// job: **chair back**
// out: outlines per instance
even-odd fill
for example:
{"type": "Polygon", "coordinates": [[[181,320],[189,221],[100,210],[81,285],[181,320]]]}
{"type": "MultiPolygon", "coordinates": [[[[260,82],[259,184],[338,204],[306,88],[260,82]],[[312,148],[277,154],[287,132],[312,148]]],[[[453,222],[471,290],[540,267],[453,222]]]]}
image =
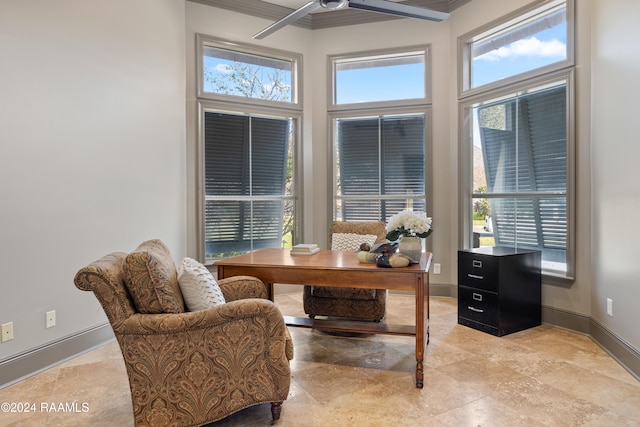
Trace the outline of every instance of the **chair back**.
{"type": "Polygon", "coordinates": [[[355,221],[351,222],[347,221],[333,221],[330,227],[329,234],[329,247],[332,248],[332,239],[334,233],[347,233],[367,235],[376,235],[377,237],[375,244],[386,241],[386,224],[382,221],[355,221]]]}

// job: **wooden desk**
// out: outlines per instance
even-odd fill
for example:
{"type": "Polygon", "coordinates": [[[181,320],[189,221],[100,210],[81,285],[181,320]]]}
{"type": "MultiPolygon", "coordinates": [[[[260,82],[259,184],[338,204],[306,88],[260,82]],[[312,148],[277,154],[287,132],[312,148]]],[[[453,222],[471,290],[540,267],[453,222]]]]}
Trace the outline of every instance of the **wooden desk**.
{"type": "Polygon", "coordinates": [[[300,318],[284,316],[287,325],[292,326],[361,333],[415,336],[416,372],[416,387],[423,388],[424,370],[423,366],[425,347],[429,337],[428,323],[429,317],[429,280],[428,271],[432,257],[431,253],[423,254],[421,262],[404,268],[382,268],[372,264],[359,263],[355,252],[322,250],[314,255],[291,255],[288,249],[264,249],[255,252],[216,261],[218,279],[239,275],[248,275],[256,277],[263,281],[267,287],[269,298],[273,300],[275,283],[286,284],[365,288],[375,288],[393,290],[407,290],[415,292],[415,325],[393,325],[382,322],[377,323],[373,322],[300,318]],[[427,309],[425,320],[425,297],[427,309]]]}

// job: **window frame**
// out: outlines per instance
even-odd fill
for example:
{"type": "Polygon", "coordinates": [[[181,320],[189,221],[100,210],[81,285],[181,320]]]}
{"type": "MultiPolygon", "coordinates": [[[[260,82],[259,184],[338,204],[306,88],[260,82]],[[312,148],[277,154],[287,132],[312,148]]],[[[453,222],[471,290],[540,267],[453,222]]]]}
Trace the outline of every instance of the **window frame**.
{"type": "Polygon", "coordinates": [[[460,173],[459,190],[459,216],[461,220],[459,226],[459,246],[463,248],[471,247],[473,243],[473,201],[480,193],[474,193],[473,182],[473,121],[469,111],[479,104],[565,80],[566,84],[566,122],[567,178],[566,199],[567,213],[566,258],[566,272],[543,268],[542,272],[546,283],[570,283],[574,281],[576,260],[575,251],[575,160],[575,70],[573,37],[574,21],[574,0],[566,0],[567,12],[567,61],[549,65],[463,92],[464,76],[463,67],[468,67],[470,50],[464,44],[476,34],[486,33],[488,28],[494,27],[503,29],[523,14],[529,14],[542,7],[547,7],[556,1],[539,1],[529,7],[521,9],[459,38],[459,103],[459,167],[460,173]]]}
{"type": "Polygon", "coordinates": [[[196,98],[197,122],[196,127],[195,176],[195,233],[197,240],[197,256],[206,263],[212,262],[206,258],[205,219],[206,196],[205,181],[205,113],[212,111],[236,115],[290,119],[295,121],[295,129],[293,135],[293,169],[292,173],[293,187],[292,195],[279,197],[283,200],[292,200],[294,204],[294,215],[293,244],[300,242],[303,225],[301,194],[303,186],[300,168],[302,161],[302,152],[303,118],[301,89],[302,85],[302,55],[295,53],[232,42],[196,33],[196,69],[197,73],[196,98]],[[217,94],[203,91],[204,62],[203,57],[205,45],[219,47],[240,52],[292,61],[295,65],[292,69],[292,97],[295,102],[281,102],[229,95],[217,94]]]}

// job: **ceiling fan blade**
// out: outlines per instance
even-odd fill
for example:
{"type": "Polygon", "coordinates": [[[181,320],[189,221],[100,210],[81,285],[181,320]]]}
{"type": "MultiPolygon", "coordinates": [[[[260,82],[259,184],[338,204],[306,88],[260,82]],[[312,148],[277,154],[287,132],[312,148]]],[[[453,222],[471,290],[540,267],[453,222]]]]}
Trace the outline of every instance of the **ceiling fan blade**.
{"type": "Polygon", "coordinates": [[[297,20],[321,7],[319,0],[314,0],[316,1],[311,1],[278,21],[274,23],[260,32],[253,36],[254,39],[262,39],[267,36],[287,25],[297,20]]]}
{"type": "Polygon", "coordinates": [[[433,10],[400,3],[382,0],[349,0],[347,7],[365,10],[400,16],[428,20],[439,22],[448,18],[450,14],[443,12],[433,10]]]}

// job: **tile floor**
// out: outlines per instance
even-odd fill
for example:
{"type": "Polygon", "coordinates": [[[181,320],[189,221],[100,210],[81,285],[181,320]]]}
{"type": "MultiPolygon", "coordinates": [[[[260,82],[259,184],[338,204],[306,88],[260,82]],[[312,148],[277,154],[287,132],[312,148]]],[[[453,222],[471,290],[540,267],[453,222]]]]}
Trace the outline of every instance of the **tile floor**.
{"type": "MultiPolygon", "coordinates": [[[[425,387],[421,390],[414,387],[414,339],[407,337],[376,336],[338,337],[312,330],[291,328],[296,353],[292,364],[292,384],[278,426],[285,427],[470,426],[640,426],[640,383],[587,337],[546,325],[498,338],[457,324],[457,300],[445,298],[431,298],[431,337],[425,359],[425,387]]],[[[133,426],[126,374],[117,345],[113,342],[0,391],[0,402],[31,402],[57,405],[74,401],[79,404],[75,412],[40,411],[19,414],[0,412],[0,426],[133,426]]],[[[265,426],[270,424],[270,404],[245,409],[209,427],[265,426]]],[[[407,295],[390,294],[388,302],[387,322],[410,324],[413,317],[413,298],[407,295]]],[[[276,300],[284,314],[301,315],[301,294],[277,295],[276,300]]]]}

